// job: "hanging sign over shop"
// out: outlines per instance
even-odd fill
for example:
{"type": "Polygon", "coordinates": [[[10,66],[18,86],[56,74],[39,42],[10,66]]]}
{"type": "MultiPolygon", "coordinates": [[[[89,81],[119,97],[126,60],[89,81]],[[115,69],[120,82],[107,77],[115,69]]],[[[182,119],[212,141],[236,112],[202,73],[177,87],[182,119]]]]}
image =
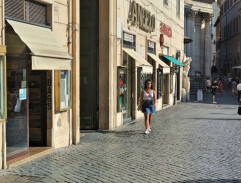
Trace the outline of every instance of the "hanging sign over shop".
{"type": "Polygon", "coordinates": [[[136,25],[137,26],[141,29],[147,32],[151,32],[155,31],[155,15],[151,15],[151,12],[142,7],[142,6],[134,1],[131,4],[131,11],[128,18],[128,21],[131,22],[132,25],[136,25]]]}
{"type": "Polygon", "coordinates": [[[160,32],[161,32],[169,37],[172,37],[172,29],[168,26],[161,22],[160,25],[160,32]]]}

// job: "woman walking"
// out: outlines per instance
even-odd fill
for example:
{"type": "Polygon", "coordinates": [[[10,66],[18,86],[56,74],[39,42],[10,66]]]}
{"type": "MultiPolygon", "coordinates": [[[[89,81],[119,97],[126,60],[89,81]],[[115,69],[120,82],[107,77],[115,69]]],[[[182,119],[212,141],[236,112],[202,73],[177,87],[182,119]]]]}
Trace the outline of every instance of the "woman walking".
{"type": "Polygon", "coordinates": [[[144,88],[141,93],[139,107],[142,111],[144,113],[145,119],[145,123],[146,129],[145,134],[149,134],[151,131],[150,125],[152,118],[152,114],[156,113],[155,112],[156,104],[156,93],[153,89],[152,82],[150,79],[147,79],[145,82],[144,88]]]}

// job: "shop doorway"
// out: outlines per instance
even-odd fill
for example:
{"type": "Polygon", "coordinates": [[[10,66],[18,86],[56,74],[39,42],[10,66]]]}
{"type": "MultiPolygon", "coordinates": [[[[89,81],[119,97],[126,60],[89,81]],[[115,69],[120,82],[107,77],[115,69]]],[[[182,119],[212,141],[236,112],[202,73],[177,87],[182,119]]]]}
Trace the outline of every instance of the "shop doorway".
{"type": "Polygon", "coordinates": [[[180,99],[180,72],[178,68],[178,71],[176,75],[177,85],[177,101],[181,100],[180,99]]]}
{"type": "Polygon", "coordinates": [[[80,3],[80,130],[94,130],[98,129],[98,79],[97,81],[98,75],[98,0],[81,0],[80,3]]]}
{"type": "Polygon", "coordinates": [[[39,147],[46,146],[46,129],[47,123],[46,96],[46,71],[34,71],[30,70],[29,62],[27,63],[28,58],[7,56],[7,96],[8,106],[7,110],[8,114],[8,122],[6,126],[7,155],[8,160],[25,154],[29,152],[29,147],[39,147]]]}
{"type": "Polygon", "coordinates": [[[47,86],[47,82],[46,84],[47,78],[46,71],[30,71],[29,74],[29,146],[46,146],[46,138],[47,118],[47,100],[46,96],[47,86]]]}
{"type": "Polygon", "coordinates": [[[31,146],[46,146],[46,126],[47,121],[46,114],[47,114],[46,107],[46,96],[47,92],[46,87],[46,71],[31,71],[31,51],[27,47],[21,40],[11,27],[7,25],[6,28],[6,43],[8,50],[6,57],[7,61],[7,115],[6,132],[7,154],[7,161],[12,159],[28,153],[31,146]]]}

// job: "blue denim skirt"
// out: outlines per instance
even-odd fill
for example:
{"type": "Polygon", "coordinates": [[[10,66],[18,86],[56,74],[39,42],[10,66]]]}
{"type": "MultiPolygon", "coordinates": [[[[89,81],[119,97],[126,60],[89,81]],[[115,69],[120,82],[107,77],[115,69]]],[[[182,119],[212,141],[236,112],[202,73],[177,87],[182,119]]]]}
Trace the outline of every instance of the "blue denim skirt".
{"type": "Polygon", "coordinates": [[[155,113],[154,101],[153,100],[149,101],[147,100],[143,100],[142,108],[142,112],[144,113],[148,113],[153,114],[155,113]]]}

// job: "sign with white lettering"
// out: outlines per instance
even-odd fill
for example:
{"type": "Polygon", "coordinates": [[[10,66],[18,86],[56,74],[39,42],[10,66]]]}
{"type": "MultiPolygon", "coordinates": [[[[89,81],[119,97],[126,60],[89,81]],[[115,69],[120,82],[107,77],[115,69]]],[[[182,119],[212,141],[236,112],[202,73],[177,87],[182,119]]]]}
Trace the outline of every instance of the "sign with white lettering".
{"type": "Polygon", "coordinates": [[[124,41],[125,41],[133,43],[134,41],[134,36],[130,34],[124,33],[124,41]]]}
{"type": "Polygon", "coordinates": [[[131,34],[129,34],[125,32],[123,32],[123,46],[126,47],[135,49],[136,45],[135,46],[136,42],[136,36],[131,34]]]}
{"type": "Polygon", "coordinates": [[[156,53],[156,43],[149,40],[147,42],[148,48],[148,52],[152,53],[156,53]]]}
{"type": "Polygon", "coordinates": [[[172,37],[172,29],[168,26],[161,22],[160,25],[160,32],[161,32],[169,37],[172,37]]]}
{"type": "Polygon", "coordinates": [[[155,31],[155,15],[151,15],[151,12],[144,8],[139,4],[134,1],[131,4],[131,13],[130,13],[128,18],[128,22],[131,22],[132,25],[136,25],[137,26],[141,29],[147,32],[151,32],[155,31]]]}

